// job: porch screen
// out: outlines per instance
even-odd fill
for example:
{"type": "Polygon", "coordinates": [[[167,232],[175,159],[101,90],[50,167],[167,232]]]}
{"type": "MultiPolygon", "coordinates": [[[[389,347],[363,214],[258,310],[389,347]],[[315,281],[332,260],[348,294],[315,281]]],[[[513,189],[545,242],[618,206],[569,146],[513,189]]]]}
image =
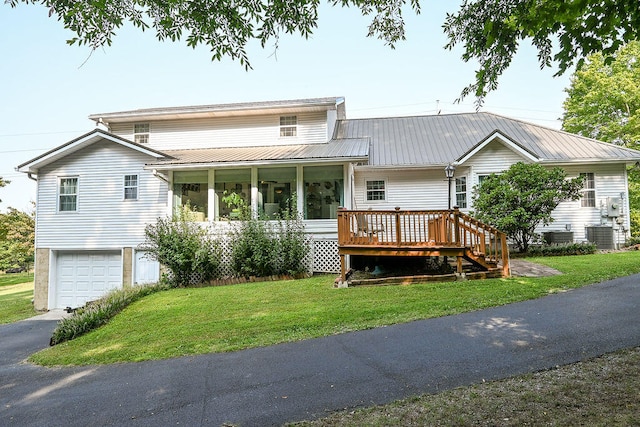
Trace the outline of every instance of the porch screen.
{"type": "Polygon", "coordinates": [[[334,165],[332,166],[307,166],[303,168],[304,186],[304,211],[305,219],[332,219],[337,218],[337,208],[343,203],[344,197],[344,174],[342,165],[334,165]]]}
{"type": "Polygon", "coordinates": [[[258,168],[258,187],[259,195],[258,206],[260,213],[271,219],[284,216],[287,209],[296,208],[291,197],[295,194],[296,182],[296,167],[280,167],[276,168],[258,168]]]}
{"type": "Polygon", "coordinates": [[[175,214],[182,210],[188,213],[188,219],[195,221],[206,221],[208,209],[208,171],[189,171],[187,172],[174,172],[173,177],[173,197],[174,201],[173,205],[175,214]]]}
{"type": "Polygon", "coordinates": [[[215,170],[214,174],[216,201],[216,214],[219,219],[239,219],[244,208],[249,208],[251,204],[251,169],[222,169],[220,170],[215,170]]]}

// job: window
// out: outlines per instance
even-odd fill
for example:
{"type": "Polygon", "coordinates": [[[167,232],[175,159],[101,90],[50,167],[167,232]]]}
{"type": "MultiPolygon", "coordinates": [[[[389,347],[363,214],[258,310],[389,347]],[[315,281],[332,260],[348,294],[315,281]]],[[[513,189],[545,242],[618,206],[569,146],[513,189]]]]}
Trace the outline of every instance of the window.
{"type": "Polygon", "coordinates": [[[594,173],[581,173],[580,176],[584,177],[584,184],[582,192],[581,207],[596,207],[595,186],[595,180],[594,173]]]}
{"type": "Polygon", "coordinates": [[[215,188],[217,208],[216,213],[219,219],[240,219],[244,209],[250,208],[251,203],[251,169],[223,169],[215,171],[215,188]]]}
{"type": "Polygon", "coordinates": [[[467,208],[467,181],[466,177],[460,177],[455,179],[456,193],[456,205],[460,208],[467,208]]]}
{"type": "Polygon", "coordinates": [[[58,208],[60,212],[75,211],[77,210],[78,179],[77,176],[76,178],[61,178],[59,185],[59,208],[58,208]]]}
{"type": "Polygon", "coordinates": [[[372,180],[370,181],[366,181],[366,201],[377,201],[386,199],[385,180],[372,180]]]}
{"type": "Polygon", "coordinates": [[[280,137],[297,137],[297,116],[280,116],[280,137]]]}
{"type": "Polygon", "coordinates": [[[337,165],[333,166],[307,166],[303,168],[304,190],[304,219],[333,219],[337,218],[337,209],[343,203],[344,195],[344,174],[342,165],[337,165]]]}
{"type": "Polygon", "coordinates": [[[138,196],[138,175],[124,175],[124,200],[137,200],[138,196]]]}
{"type": "Polygon", "coordinates": [[[278,167],[274,168],[258,168],[258,188],[259,196],[258,205],[261,214],[264,214],[268,218],[275,218],[284,216],[288,210],[290,212],[296,208],[293,199],[296,187],[296,167],[278,167]]]}
{"type": "Polygon", "coordinates": [[[207,220],[208,216],[208,171],[203,171],[173,172],[173,200],[174,213],[182,212],[187,220],[202,222],[207,220]]]}
{"type": "Polygon", "coordinates": [[[134,142],[141,144],[145,144],[149,142],[149,134],[150,130],[149,123],[135,123],[134,126],[134,142]]]}

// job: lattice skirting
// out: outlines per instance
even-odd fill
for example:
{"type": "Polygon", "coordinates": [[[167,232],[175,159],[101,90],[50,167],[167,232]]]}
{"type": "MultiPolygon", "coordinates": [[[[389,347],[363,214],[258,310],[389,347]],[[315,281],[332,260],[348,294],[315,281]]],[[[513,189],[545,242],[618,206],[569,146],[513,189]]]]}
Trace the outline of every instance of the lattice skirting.
{"type": "MultiPolygon", "coordinates": [[[[336,239],[318,239],[308,238],[307,243],[310,247],[309,254],[305,260],[305,264],[309,273],[340,273],[340,260],[338,250],[338,244],[336,239]]],[[[218,277],[229,277],[233,275],[231,267],[231,240],[223,236],[219,235],[215,240],[221,245],[222,253],[221,262],[218,271],[218,277]]],[[[192,274],[190,281],[193,284],[202,282],[202,276],[197,272],[192,274]]]]}
{"type": "Polygon", "coordinates": [[[336,239],[314,239],[312,248],[313,260],[313,273],[340,273],[340,261],[338,249],[338,243],[336,239]]]}

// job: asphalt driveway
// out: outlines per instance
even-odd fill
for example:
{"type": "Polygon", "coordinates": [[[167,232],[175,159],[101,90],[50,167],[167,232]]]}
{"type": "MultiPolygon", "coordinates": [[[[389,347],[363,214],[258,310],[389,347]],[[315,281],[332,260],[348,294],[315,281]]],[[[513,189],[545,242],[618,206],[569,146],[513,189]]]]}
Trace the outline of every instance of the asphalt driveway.
{"type": "Polygon", "coordinates": [[[640,275],[635,275],[534,300],[476,312],[299,342],[224,354],[215,354],[130,364],[48,369],[21,362],[33,351],[47,346],[55,321],[31,320],[0,326],[0,425],[35,426],[135,425],[146,426],[168,425],[219,426],[228,423],[241,426],[281,425],[286,422],[319,417],[336,410],[383,403],[407,396],[440,391],[463,385],[554,367],[624,348],[640,346],[640,275]]]}

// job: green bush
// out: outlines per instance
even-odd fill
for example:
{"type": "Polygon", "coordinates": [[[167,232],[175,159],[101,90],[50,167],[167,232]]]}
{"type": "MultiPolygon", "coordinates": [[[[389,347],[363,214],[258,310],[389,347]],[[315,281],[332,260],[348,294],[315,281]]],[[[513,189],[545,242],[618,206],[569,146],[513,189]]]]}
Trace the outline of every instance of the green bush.
{"type": "Polygon", "coordinates": [[[259,276],[263,277],[276,274],[276,265],[275,261],[278,249],[274,244],[273,233],[271,223],[255,218],[251,218],[244,221],[233,223],[232,227],[231,238],[232,241],[231,248],[232,271],[240,277],[259,276]]]}
{"type": "Polygon", "coordinates": [[[309,243],[306,238],[304,230],[304,225],[297,211],[293,210],[292,213],[287,213],[283,220],[278,221],[277,232],[276,237],[277,241],[276,245],[278,258],[276,263],[278,274],[288,274],[293,275],[307,271],[305,264],[305,259],[308,255],[310,251],[309,243]]]}
{"type": "MultiPolygon", "coordinates": [[[[276,221],[271,221],[255,218],[249,218],[241,222],[233,223],[231,235],[231,248],[232,269],[237,276],[244,277],[256,276],[261,277],[285,274],[294,275],[306,271],[305,261],[310,251],[310,246],[306,238],[303,223],[295,209],[285,209],[284,216],[276,221]]],[[[290,204],[296,203],[294,198],[290,204]]]]}
{"type": "Polygon", "coordinates": [[[596,252],[597,248],[596,243],[569,243],[571,244],[553,245],[530,246],[526,256],[559,256],[592,254],[596,252]]]}
{"type": "Polygon", "coordinates": [[[171,287],[165,283],[140,286],[131,286],[113,290],[97,300],[88,303],[74,312],[72,316],[66,318],[60,321],[54,331],[50,340],[50,345],[55,345],[73,339],[105,324],[113,317],[120,312],[127,306],[143,297],[159,291],[167,289],[171,287]]]}
{"type": "Polygon", "coordinates": [[[221,257],[221,249],[219,244],[207,231],[196,223],[190,221],[182,214],[172,218],[159,218],[156,224],[148,224],[145,229],[145,242],[139,246],[139,250],[146,251],[152,259],[156,260],[170,271],[169,279],[176,286],[184,286],[193,283],[194,277],[199,281],[207,281],[216,277],[221,257]]]}

